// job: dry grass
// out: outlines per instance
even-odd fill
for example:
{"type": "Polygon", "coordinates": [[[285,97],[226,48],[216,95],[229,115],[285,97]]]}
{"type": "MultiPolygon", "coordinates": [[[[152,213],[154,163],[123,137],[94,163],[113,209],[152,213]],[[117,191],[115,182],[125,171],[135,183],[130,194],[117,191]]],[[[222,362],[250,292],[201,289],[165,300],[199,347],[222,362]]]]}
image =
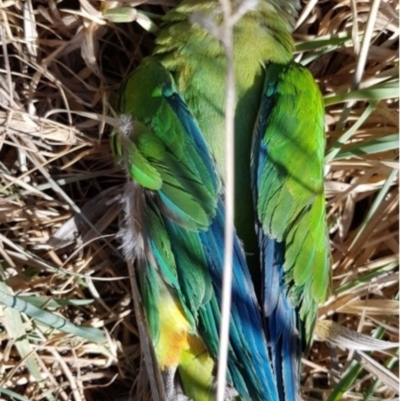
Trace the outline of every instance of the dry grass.
{"type": "MultiPolygon", "coordinates": [[[[9,307],[2,308],[0,330],[2,343],[0,365],[0,399],[41,400],[84,400],[117,399],[131,393],[137,401],[149,400],[147,379],[141,361],[127,269],[119,254],[114,236],[118,228],[118,196],[125,176],[114,167],[108,144],[109,127],[105,122],[121,79],[153,48],[153,35],[145,31],[135,22],[128,24],[110,24],[102,17],[101,10],[115,3],[80,0],[59,2],[3,0],[0,4],[0,30],[2,49],[0,59],[0,269],[1,275],[0,300],[2,304],[19,308],[24,314],[9,307]],[[44,325],[49,316],[38,316],[39,306],[80,327],[93,326],[103,331],[79,331],[80,338],[71,334],[75,329],[61,320],[44,325]]],[[[398,342],[398,189],[397,162],[398,104],[395,93],[398,62],[398,5],[396,1],[382,1],[373,25],[371,40],[366,43],[368,54],[364,62],[362,40],[373,3],[362,1],[319,0],[310,12],[305,8],[295,34],[299,51],[297,57],[313,71],[327,99],[327,159],[329,163],[326,189],[333,262],[333,295],[320,310],[320,319],[332,319],[340,324],[387,341],[398,342]]],[[[378,368],[366,362],[363,354],[317,342],[305,362],[303,387],[305,400],[390,400],[397,396],[390,383],[390,371],[398,377],[398,357],[393,350],[370,353],[378,368]],[[355,357],[364,361],[363,368],[355,364],[355,357]]],[[[163,14],[163,7],[141,5],[137,8],[163,14]]],[[[146,15],[140,14],[141,23],[146,24],[146,15]]]]}

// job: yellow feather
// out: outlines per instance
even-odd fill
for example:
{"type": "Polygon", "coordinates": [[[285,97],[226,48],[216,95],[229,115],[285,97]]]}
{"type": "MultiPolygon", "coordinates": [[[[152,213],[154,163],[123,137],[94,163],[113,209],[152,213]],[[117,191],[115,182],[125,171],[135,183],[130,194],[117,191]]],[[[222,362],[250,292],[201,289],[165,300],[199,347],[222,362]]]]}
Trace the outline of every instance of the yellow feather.
{"type": "Polygon", "coordinates": [[[158,361],[159,361],[161,370],[163,370],[168,367],[178,367],[182,352],[189,349],[188,337],[191,330],[191,327],[187,318],[178,300],[171,291],[165,289],[160,296],[158,306],[160,321],[160,332],[158,340],[155,345],[155,349],[158,361]]]}

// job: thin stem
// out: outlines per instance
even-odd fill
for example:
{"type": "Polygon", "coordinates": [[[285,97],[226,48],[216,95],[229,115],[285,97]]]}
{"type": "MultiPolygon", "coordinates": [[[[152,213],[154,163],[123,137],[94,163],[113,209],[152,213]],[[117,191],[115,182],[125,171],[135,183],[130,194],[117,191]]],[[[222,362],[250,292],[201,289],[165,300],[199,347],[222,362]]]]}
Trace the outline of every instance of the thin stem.
{"type": "Polygon", "coordinates": [[[231,5],[229,0],[220,0],[223,13],[222,40],[226,52],[227,68],[225,110],[225,161],[226,171],[225,204],[224,260],[223,273],[221,316],[219,358],[217,377],[217,401],[223,401],[225,396],[226,379],[228,356],[231,297],[232,273],[233,250],[234,228],[233,224],[234,220],[234,126],[235,100],[235,87],[233,37],[233,30],[231,5]]]}

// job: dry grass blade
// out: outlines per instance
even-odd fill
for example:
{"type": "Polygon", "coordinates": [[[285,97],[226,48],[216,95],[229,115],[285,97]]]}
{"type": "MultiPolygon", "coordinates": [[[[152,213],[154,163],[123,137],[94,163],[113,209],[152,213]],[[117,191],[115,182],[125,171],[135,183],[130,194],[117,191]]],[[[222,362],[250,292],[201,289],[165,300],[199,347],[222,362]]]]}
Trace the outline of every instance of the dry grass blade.
{"type": "Polygon", "coordinates": [[[399,388],[400,384],[399,378],[391,372],[380,365],[373,359],[364,353],[361,352],[356,353],[356,358],[364,368],[368,371],[372,373],[388,386],[394,391],[397,392],[399,388]]]}
{"type": "Polygon", "coordinates": [[[325,341],[331,344],[351,350],[378,351],[393,348],[397,348],[400,344],[379,340],[350,329],[329,320],[321,320],[316,323],[315,332],[315,336],[321,341],[325,341]]]}
{"type": "MultiPolygon", "coordinates": [[[[102,331],[108,340],[101,346],[95,344],[95,337],[82,339],[48,327],[24,313],[3,306],[0,328],[3,341],[0,380],[0,396],[24,400],[85,400],[112,399],[146,401],[150,399],[149,382],[142,358],[129,279],[130,274],[120,256],[114,236],[118,229],[118,202],[124,177],[112,160],[108,143],[109,124],[117,88],[124,76],[150,52],[154,44],[154,35],[142,29],[155,30],[160,21],[154,13],[164,14],[167,2],[154,0],[152,7],[140,1],[101,2],[93,0],[39,2],[28,0],[0,2],[0,59],[0,253],[2,292],[68,322],[77,328],[92,327],[102,331]],[[116,6],[130,7],[132,23],[127,24],[111,23],[116,6]]],[[[398,343],[398,133],[398,3],[394,1],[368,2],[357,0],[313,0],[303,4],[294,36],[298,43],[296,58],[313,72],[326,98],[327,156],[326,192],[333,265],[333,295],[320,310],[320,320],[333,320],[341,326],[386,342],[398,343]]],[[[366,355],[358,353],[355,360],[348,350],[317,341],[304,364],[302,375],[304,400],[390,400],[396,397],[398,354],[373,351],[366,355]]]]}

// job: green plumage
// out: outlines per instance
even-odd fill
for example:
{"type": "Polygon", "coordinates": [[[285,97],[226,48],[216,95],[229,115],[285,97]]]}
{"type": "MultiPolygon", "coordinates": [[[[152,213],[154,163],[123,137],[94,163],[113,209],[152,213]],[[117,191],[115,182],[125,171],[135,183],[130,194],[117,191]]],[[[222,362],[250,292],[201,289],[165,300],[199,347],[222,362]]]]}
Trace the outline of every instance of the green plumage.
{"type": "Polygon", "coordinates": [[[120,127],[120,131],[126,131],[124,135],[116,137],[117,141],[114,152],[123,159],[129,168],[132,179],[145,188],[152,190],[162,189],[165,196],[180,209],[175,217],[181,224],[193,229],[208,227],[215,211],[216,205],[216,190],[213,186],[210,175],[196,149],[188,141],[187,134],[164,97],[172,96],[176,90],[173,86],[173,79],[164,68],[156,62],[149,60],[139,67],[127,81],[120,99],[119,110],[124,117],[123,122],[124,126],[120,127]],[[136,114],[130,115],[133,107],[136,114]]]}

